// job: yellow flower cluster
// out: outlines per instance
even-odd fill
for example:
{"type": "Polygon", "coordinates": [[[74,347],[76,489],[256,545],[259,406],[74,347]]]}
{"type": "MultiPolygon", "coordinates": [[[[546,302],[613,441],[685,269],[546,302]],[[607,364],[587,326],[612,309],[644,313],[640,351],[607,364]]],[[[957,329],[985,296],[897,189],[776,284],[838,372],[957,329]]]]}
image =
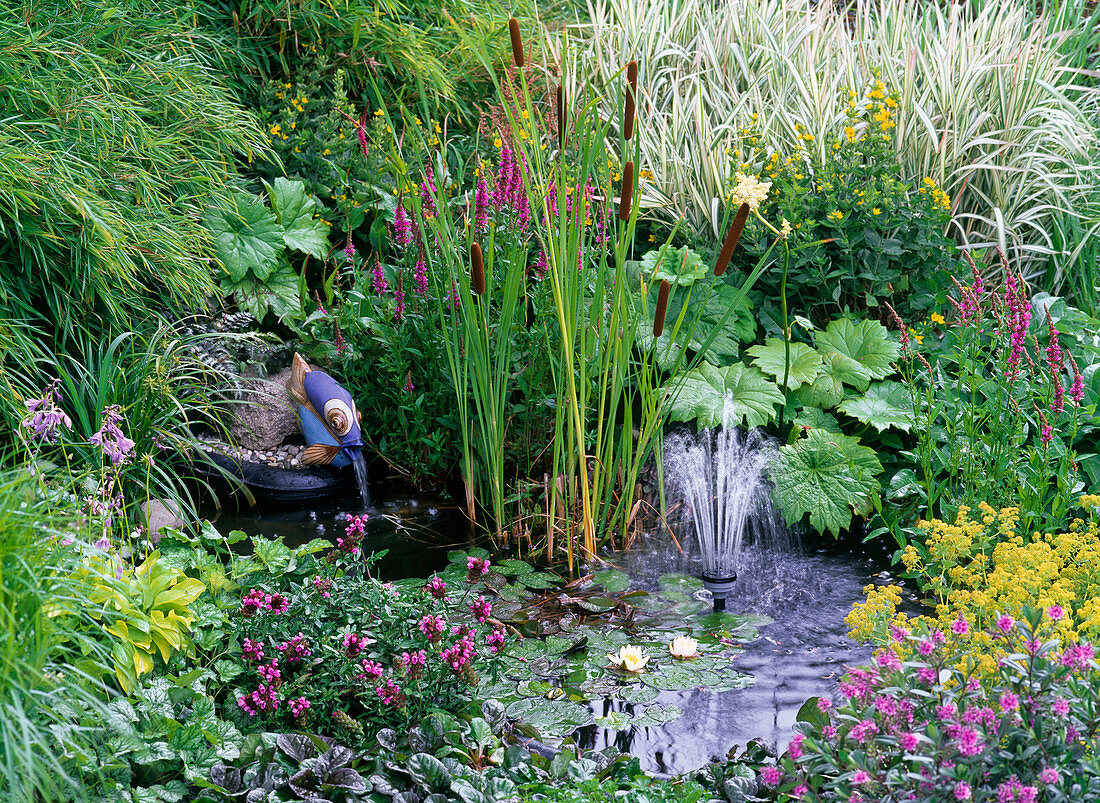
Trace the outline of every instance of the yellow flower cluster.
{"type": "MultiPolygon", "coordinates": [[[[990,632],[1002,614],[1020,618],[1024,606],[1045,609],[1059,605],[1067,614],[1057,621],[1045,620],[1044,635],[1056,636],[1066,643],[1100,639],[1100,523],[1094,515],[1100,508],[1100,496],[1082,496],[1078,503],[1089,512],[1087,520],[1075,519],[1063,533],[1026,535],[1018,532],[1018,508],[1007,508],[997,511],[982,502],[978,518],[971,518],[969,508],[961,507],[953,524],[936,519],[917,524],[927,535],[923,551],[908,545],[901,560],[935,598],[935,613],[911,619],[898,611],[900,588],[866,588],[867,600],[855,606],[846,620],[853,638],[886,644],[890,625],[936,628],[947,635],[948,647],[965,654],[958,665],[963,671],[989,675],[996,671],[996,662],[1004,653],[990,632]],[[968,624],[967,633],[957,634],[952,625],[962,618],[968,624]]],[[[909,653],[907,645],[894,645],[903,656],[909,653]]]]}
{"type": "Polygon", "coordinates": [[[929,177],[925,177],[922,183],[923,185],[920,190],[920,195],[930,195],[933,205],[941,207],[944,209],[950,209],[950,198],[942,189],[938,187],[935,181],[929,177]]]}

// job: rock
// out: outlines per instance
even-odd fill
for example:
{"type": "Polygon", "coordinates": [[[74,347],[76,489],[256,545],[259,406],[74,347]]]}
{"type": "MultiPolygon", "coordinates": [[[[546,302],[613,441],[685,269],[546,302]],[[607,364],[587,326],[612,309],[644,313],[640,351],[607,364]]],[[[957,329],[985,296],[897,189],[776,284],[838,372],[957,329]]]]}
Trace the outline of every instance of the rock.
{"type": "Polygon", "coordinates": [[[243,449],[258,451],[273,449],[299,432],[296,408],[286,394],[286,382],[290,375],[290,368],[268,379],[254,379],[243,382],[244,388],[240,393],[240,402],[232,407],[231,414],[234,419],[230,427],[230,434],[243,449]]]}
{"type": "Polygon", "coordinates": [[[150,541],[155,545],[161,540],[163,528],[180,529],[187,524],[177,503],[154,498],[140,504],[143,524],[146,528],[150,541]]]}

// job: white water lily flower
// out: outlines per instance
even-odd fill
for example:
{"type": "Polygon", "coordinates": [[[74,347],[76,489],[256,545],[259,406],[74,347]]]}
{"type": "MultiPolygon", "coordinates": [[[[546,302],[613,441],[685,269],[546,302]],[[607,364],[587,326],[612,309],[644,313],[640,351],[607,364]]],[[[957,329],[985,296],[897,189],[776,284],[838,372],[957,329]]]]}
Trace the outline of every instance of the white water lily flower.
{"type": "Polygon", "coordinates": [[[672,657],[682,660],[686,660],[694,658],[698,656],[698,641],[688,636],[677,636],[669,643],[669,650],[672,657]]]}
{"type": "Polygon", "coordinates": [[[608,654],[608,658],[612,665],[629,672],[641,672],[649,661],[649,657],[645,656],[640,647],[632,645],[625,645],[615,654],[608,654]]]}

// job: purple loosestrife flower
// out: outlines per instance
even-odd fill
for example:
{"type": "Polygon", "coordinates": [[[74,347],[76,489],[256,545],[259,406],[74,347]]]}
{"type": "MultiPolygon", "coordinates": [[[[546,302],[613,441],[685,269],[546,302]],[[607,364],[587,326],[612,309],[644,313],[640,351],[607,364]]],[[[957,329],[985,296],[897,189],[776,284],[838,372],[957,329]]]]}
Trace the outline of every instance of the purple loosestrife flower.
{"type": "Polygon", "coordinates": [[[389,287],[379,258],[376,256],[374,267],[372,271],[372,291],[377,294],[381,295],[387,291],[389,287]]]}
{"type": "Polygon", "coordinates": [[[396,322],[401,322],[404,316],[406,308],[402,277],[399,273],[398,282],[394,295],[395,305],[394,303],[393,320],[396,322]]]}
{"type": "Polygon", "coordinates": [[[425,174],[424,181],[420,188],[421,202],[421,209],[423,217],[427,219],[435,217],[436,212],[434,195],[437,191],[434,182],[434,178],[431,172],[425,174]]]}
{"type": "Polygon", "coordinates": [[[402,203],[399,203],[395,212],[393,228],[394,234],[394,243],[400,247],[406,247],[414,241],[413,228],[412,223],[402,203]]]}
{"type": "Polygon", "coordinates": [[[1064,392],[1061,379],[1065,364],[1065,355],[1060,346],[1058,335],[1048,308],[1046,312],[1048,335],[1047,360],[1053,386],[1053,397],[1051,403],[1051,412],[1056,416],[1064,410],[1064,392]]]}
{"type": "Polygon", "coordinates": [[[479,174],[476,186],[475,197],[475,231],[479,233],[485,232],[488,228],[488,210],[490,199],[483,176],[479,174]]]}
{"type": "Polygon", "coordinates": [[[66,429],[73,428],[71,420],[56,403],[56,390],[59,383],[55,380],[46,389],[42,397],[38,399],[30,399],[25,402],[29,415],[20,422],[20,428],[30,429],[38,439],[45,443],[53,443],[57,433],[62,425],[66,429]]]}
{"type": "Polygon", "coordinates": [[[956,800],[961,801],[970,800],[972,795],[971,787],[966,781],[960,781],[954,786],[953,794],[956,800]]]}
{"type": "Polygon", "coordinates": [[[344,249],[344,253],[346,257],[349,262],[355,257],[356,251],[355,247],[351,240],[349,235],[344,249]]]}
{"type": "Polygon", "coordinates": [[[498,164],[498,169],[491,201],[493,208],[496,212],[502,212],[509,205],[510,197],[513,154],[509,146],[505,144],[501,152],[498,164]]]}
{"type": "Polygon", "coordinates": [[[119,425],[122,421],[121,408],[117,405],[110,405],[102,411],[103,422],[99,430],[89,438],[89,443],[99,446],[105,456],[109,458],[113,465],[118,465],[126,461],[134,450],[135,442],[124,435],[119,425]]]}
{"type": "Polygon", "coordinates": [[[1007,270],[1005,295],[1006,319],[1009,328],[1010,338],[1010,351],[1008,359],[1008,365],[1010,378],[1014,378],[1019,366],[1026,342],[1026,334],[1031,318],[1031,307],[1027,297],[1026,290],[1016,275],[1007,270]]]}
{"type": "Polygon", "coordinates": [[[421,250],[414,268],[414,278],[416,287],[415,292],[422,297],[426,295],[428,291],[428,280],[426,263],[423,251],[421,250]]]}

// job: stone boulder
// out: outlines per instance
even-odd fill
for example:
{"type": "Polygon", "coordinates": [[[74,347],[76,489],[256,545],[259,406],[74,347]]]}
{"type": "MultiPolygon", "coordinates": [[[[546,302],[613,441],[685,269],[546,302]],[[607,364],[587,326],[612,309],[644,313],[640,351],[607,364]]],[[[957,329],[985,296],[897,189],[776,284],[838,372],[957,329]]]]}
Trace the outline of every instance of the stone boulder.
{"type": "Polygon", "coordinates": [[[243,448],[253,450],[268,450],[277,448],[287,440],[298,436],[299,430],[296,407],[286,393],[286,383],[290,376],[290,368],[267,379],[257,379],[245,380],[239,395],[239,403],[233,405],[231,412],[232,419],[229,430],[233,440],[243,448]]]}

